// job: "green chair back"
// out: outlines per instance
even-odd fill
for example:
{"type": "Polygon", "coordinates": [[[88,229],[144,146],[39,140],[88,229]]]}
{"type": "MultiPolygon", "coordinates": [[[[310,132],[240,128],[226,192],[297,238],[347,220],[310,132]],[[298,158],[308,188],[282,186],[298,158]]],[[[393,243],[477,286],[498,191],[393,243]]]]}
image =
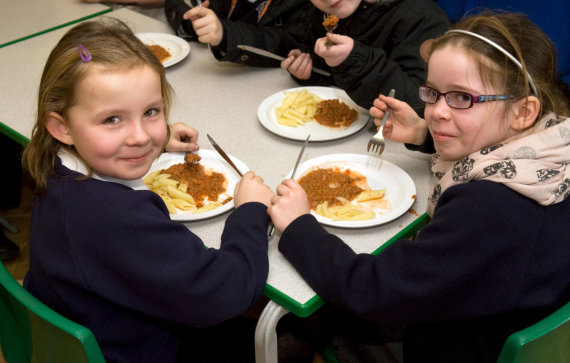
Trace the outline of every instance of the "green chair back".
{"type": "Polygon", "coordinates": [[[559,363],[566,363],[570,362],[570,302],[540,321],[526,328],[511,334],[507,339],[503,347],[499,357],[497,363],[534,363],[538,362],[559,363]]]}
{"type": "Polygon", "coordinates": [[[34,297],[17,282],[0,262],[0,348],[7,363],[39,362],[46,363],[59,363],[63,362],[84,363],[104,363],[105,361],[99,346],[93,334],[89,329],[66,318],[51,309],[34,297]]]}

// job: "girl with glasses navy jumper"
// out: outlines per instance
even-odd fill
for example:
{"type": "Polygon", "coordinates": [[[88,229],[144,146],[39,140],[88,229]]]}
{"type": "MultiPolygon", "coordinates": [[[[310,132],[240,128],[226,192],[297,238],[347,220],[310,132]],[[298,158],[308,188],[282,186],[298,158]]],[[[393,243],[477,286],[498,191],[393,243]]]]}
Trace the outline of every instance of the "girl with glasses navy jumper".
{"type": "MultiPolygon", "coordinates": [[[[384,137],[424,151],[433,152],[432,170],[436,178],[428,203],[429,224],[418,233],[415,240],[401,240],[390,245],[378,255],[356,254],[338,238],[324,229],[309,212],[306,194],[296,181],[286,180],[278,188],[269,211],[276,228],[282,232],[279,249],[315,291],[340,313],[370,324],[403,326],[403,362],[495,362],[506,339],[510,334],[540,320],[570,300],[570,223],[570,123],[568,105],[557,86],[555,49],[546,35],[522,14],[484,13],[458,22],[451,31],[422,45],[421,52],[428,65],[427,81],[418,94],[425,103],[425,118],[420,118],[407,103],[381,95],[370,111],[377,125],[389,105],[392,111],[384,129],[384,137]]],[[[339,355],[364,350],[353,324],[337,326],[337,335],[345,339],[339,347],[339,355]]]]}

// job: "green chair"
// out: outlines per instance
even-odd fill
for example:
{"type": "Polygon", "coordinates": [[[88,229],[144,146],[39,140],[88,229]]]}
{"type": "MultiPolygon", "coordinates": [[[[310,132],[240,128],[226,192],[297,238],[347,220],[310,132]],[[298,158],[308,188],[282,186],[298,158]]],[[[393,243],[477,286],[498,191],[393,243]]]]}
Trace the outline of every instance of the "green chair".
{"type": "MultiPolygon", "coordinates": [[[[542,320],[528,327],[514,333],[509,336],[506,341],[498,358],[497,363],[535,363],[539,362],[550,363],[566,363],[570,362],[570,302],[565,305],[542,320]]],[[[327,346],[322,353],[325,362],[330,363],[338,363],[337,354],[336,350],[331,346],[327,346]]]]}
{"type": "Polygon", "coordinates": [[[104,363],[105,361],[99,346],[92,332],[85,327],[73,322],[57,313],[45,305],[33,296],[18,283],[0,262],[0,347],[6,363],[39,362],[46,363],[51,362],[55,363],[66,362],[81,363],[85,362],[96,363],[104,363]]]}
{"type": "Polygon", "coordinates": [[[570,301],[567,304],[540,321],[528,327],[514,333],[509,336],[506,341],[498,358],[497,363],[533,363],[537,362],[560,363],[566,363],[570,362],[570,301]]]}

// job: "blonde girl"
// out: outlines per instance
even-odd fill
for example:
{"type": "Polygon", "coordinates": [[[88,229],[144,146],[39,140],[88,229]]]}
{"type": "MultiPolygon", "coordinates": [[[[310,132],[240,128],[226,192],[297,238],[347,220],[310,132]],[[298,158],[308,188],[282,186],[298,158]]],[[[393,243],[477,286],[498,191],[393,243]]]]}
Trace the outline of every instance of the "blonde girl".
{"type": "MultiPolygon", "coordinates": [[[[206,249],[202,241],[185,226],[170,220],[168,210],[159,196],[147,190],[137,190],[153,162],[163,150],[184,151],[196,150],[197,131],[183,124],[168,125],[167,121],[171,100],[171,89],[166,79],[164,67],[124,23],[110,18],[81,23],[68,31],[54,48],[49,56],[40,82],[37,121],[23,157],[23,164],[37,184],[30,229],[30,267],[24,282],[25,287],[51,308],[92,330],[107,360],[119,362],[169,362],[192,359],[191,353],[201,352],[191,348],[205,336],[194,329],[219,324],[244,313],[259,297],[265,285],[268,269],[266,228],[268,224],[267,208],[273,194],[253,172],[247,173],[237,186],[234,195],[236,209],[228,217],[219,250],[206,249]]],[[[242,334],[244,340],[240,350],[253,351],[253,337],[242,334]]],[[[239,354],[229,348],[225,354],[239,354]]]]}

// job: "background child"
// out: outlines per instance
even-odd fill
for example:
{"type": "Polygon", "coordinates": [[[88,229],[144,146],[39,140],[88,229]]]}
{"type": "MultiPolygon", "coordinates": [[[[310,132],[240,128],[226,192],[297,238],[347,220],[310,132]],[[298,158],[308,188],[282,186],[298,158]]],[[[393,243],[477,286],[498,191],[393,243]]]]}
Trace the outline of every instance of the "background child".
{"type": "Polygon", "coordinates": [[[449,28],[449,21],[446,15],[433,1],[425,0],[345,0],[340,2],[325,0],[311,0],[314,6],[307,14],[307,19],[302,23],[296,25],[297,29],[290,29],[299,45],[288,54],[288,58],[282,62],[281,67],[288,70],[301,84],[313,85],[336,86],[345,90],[354,102],[365,108],[371,107],[375,96],[380,93],[387,93],[392,88],[396,89],[399,98],[406,101],[420,114],[423,110],[423,105],[417,97],[417,87],[425,81],[426,73],[425,64],[419,53],[419,47],[424,40],[438,36],[449,28]],[[334,14],[340,19],[337,28],[327,34],[323,24],[323,15],[334,14]],[[312,66],[330,71],[333,77],[325,77],[311,72],[312,66]],[[306,35],[301,39],[296,33],[306,35]],[[300,26],[305,32],[299,31],[300,26]]]}
{"type": "Polygon", "coordinates": [[[284,43],[280,40],[287,36],[284,30],[300,22],[305,11],[312,6],[308,0],[259,0],[255,1],[241,0],[204,1],[202,7],[196,5],[192,9],[182,0],[166,0],[165,12],[171,26],[179,35],[190,40],[197,40],[202,43],[209,44],[213,54],[219,61],[228,61],[263,67],[280,67],[279,61],[240,49],[236,45],[246,45],[255,46],[285,56],[294,44],[293,42],[284,43]],[[260,27],[265,30],[260,33],[260,27]]]}
{"type": "MultiPolygon", "coordinates": [[[[495,362],[507,336],[545,317],[570,300],[570,246],[568,242],[570,209],[569,189],[570,179],[570,121],[567,104],[556,87],[556,58],[553,46],[544,33],[523,15],[487,13],[458,22],[453,30],[422,45],[422,53],[428,62],[427,83],[418,90],[425,104],[425,119],[419,118],[407,103],[381,96],[370,113],[380,119],[387,105],[393,108],[383,136],[396,141],[435,147],[432,170],[437,178],[430,201],[431,222],[419,232],[414,241],[402,240],[390,245],[377,256],[355,253],[339,239],[322,228],[310,213],[306,195],[297,182],[287,179],[278,188],[269,211],[276,228],[283,231],[278,248],[313,288],[331,305],[359,319],[380,324],[403,324],[403,356],[405,362],[495,362]]],[[[336,327],[346,341],[358,336],[358,330],[348,324],[336,327]]],[[[338,354],[346,354],[346,346],[341,346],[338,354]]]]}
{"type": "MultiPolygon", "coordinates": [[[[171,221],[165,205],[158,195],[147,190],[134,190],[166,145],[170,129],[167,123],[171,92],[162,64],[126,25],[117,20],[110,19],[102,22],[84,22],[69,30],[51,52],[45,66],[39,89],[38,116],[31,140],[23,155],[23,163],[37,184],[30,229],[30,268],[24,282],[26,288],[54,310],[92,330],[108,361],[139,362],[168,362],[191,358],[180,353],[181,344],[189,353],[200,353],[200,335],[190,328],[211,326],[243,314],[262,293],[268,272],[267,241],[267,208],[273,194],[253,172],[247,172],[235,188],[234,199],[236,208],[228,217],[219,249],[206,249],[202,241],[182,224],[171,221]]],[[[248,360],[253,354],[253,335],[239,333],[226,345],[222,338],[215,344],[224,344],[224,350],[207,352],[214,361],[223,353],[238,357],[244,349],[248,360]]],[[[174,124],[169,145],[175,151],[195,149],[196,131],[182,124],[174,124]],[[190,138],[191,143],[180,143],[181,138],[190,138]]]]}
{"type": "MultiPolygon", "coordinates": [[[[194,8],[183,16],[192,20],[194,28],[199,27],[200,41],[222,51],[223,56],[218,56],[218,60],[251,64],[251,56],[235,48],[239,44],[255,46],[286,57],[281,63],[281,67],[288,70],[298,82],[304,85],[336,86],[345,90],[351,98],[362,107],[369,108],[377,94],[395,87],[400,98],[410,102],[419,113],[424,108],[417,96],[417,87],[425,81],[425,64],[417,50],[423,41],[439,35],[449,28],[448,16],[431,0],[385,0],[375,1],[347,0],[341,1],[311,0],[312,6],[298,6],[288,20],[279,27],[269,23],[247,29],[246,26],[231,27],[219,21],[211,11],[194,8]],[[341,19],[333,34],[326,35],[326,31],[322,24],[323,16],[332,13],[341,19]],[[311,72],[313,66],[329,71],[333,76],[327,77],[311,72]],[[336,44],[329,47],[323,46],[327,39],[336,44]]],[[[265,59],[264,63],[275,64],[273,60],[265,59]]]]}

